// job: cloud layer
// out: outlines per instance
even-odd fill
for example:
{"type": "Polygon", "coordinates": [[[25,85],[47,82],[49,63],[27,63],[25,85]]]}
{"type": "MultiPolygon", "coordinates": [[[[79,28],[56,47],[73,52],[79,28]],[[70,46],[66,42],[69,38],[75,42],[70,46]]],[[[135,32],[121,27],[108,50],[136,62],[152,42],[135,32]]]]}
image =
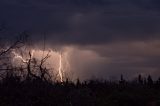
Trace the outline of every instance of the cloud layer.
{"type": "Polygon", "coordinates": [[[57,43],[62,42],[60,43],[75,44],[100,44],[107,43],[113,41],[141,40],[148,39],[155,39],[159,38],[160,17],[159,10],[159,6],[160,2],[157,0],[120,0],[122,1],[116,0],[30,0],[26,1],[14,0],[0,0],[0,11],[1,15],[0,20],[5,22],[9,25],[11,30],[18,31],[22,31],[26,30],[32,32],[34,37],[38,38],[39,34],[46,33],[48,39],[52,38],[51,42],[57,43]]]}
{"type": "MultiPolygon", "coordinates": [[[[63,46],[70,45],[74,46],[75,50],[76,51],[72,51],[72,64],[74,64],[75,68],[78,67],[77,72],[81,72],[83,77],[88,73],[93,73],[98,76],[117,75],[121,74],[125,74],[129,76],[133,76],[139,73],[144,74],[151,74],[158,77],[159,72],[158,70],[160,69],[158,64],[160,59],[160,34],[160,1],[158,0],[26,0],[28,1],[20,0],[1,0],[0,3],[0,21],[6,23],[9,30],[13,33],[21,32],[25,30],[30,32],[33,39],[37,42],[43,41],[43,34],[45,33],[47,45],[50,45],[52,48],[54,45],[63,46]],[[76,59],[82,59],[78,64],[76,59]],[[74,52],[79,55],[74,56],[74,52]],[[86,65],[80,63],[86,63],[86,65]]],[[[9,34],[8,37],[12,37],[9,34]]]]}

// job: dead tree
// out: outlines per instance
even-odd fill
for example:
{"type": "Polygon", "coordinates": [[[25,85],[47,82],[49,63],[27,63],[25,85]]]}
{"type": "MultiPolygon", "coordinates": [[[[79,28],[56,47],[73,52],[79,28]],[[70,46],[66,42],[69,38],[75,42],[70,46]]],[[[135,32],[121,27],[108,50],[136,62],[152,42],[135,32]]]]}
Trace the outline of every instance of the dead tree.
{"type": "MultiPolygon", "coordinates": [[[[38,79],[40,80],[47,81],[51,80],[51,75],[49,74],[49,70],[45,65],[45,63],[50,56],[49,51],[48,54],[45,56],[43,55],[41,60],[36,59],[32,57],[32,52],[31,54],[30,50],[25,50],[24,52],[23,50],[21,55],[23,55],[28,52],[27,56],[28,58],[26,62],[22,61],[23,66],[14,67],[13,68],[12,63],[6,63],[6,67],[4,68],[2,68],[0,67],[0,71],[1,70],[9,72],[12,71],[16,72],[20,71],[18,72],[22,73],[22,75],[20,75],[25,77],[23,78],[30,79],[38,79]],[[24,74],[25,72],[25,75],[23,75],[24,74]]],[[[11,52],[16,50],[16,51],[20,52],[22,47],[27,46],[26,44],[28,37],[28,33],[27,35],[24,31],[24,33],[20,34],[19,38],[18,36],[15,42],[9,46],[8,44],[7,47],[1,48],[0,51],[0,62],[6,57],[4,56],[11,56],[10,59],[14,58],[10,55],[13,53],[11,52]]],[[[45,42],[44,44],[44,50],[45,48],[45,42]]],[[[2,65],[0,64],[1,67],[2,66],[4,65],[2,65]]],[[[7,62],[9,62],[8,60],[7,62]]],[[[3,74],[2,76],[4,76],[3,74]]]]}
{"type": "Polygon", "coordinates": [[[24,33],[21,33],[16,39],[14,43],[12,43],[9,45],[10,44],[3,46],[5,45],[0,44],[1,45],[2,45],[0,49],[0,75],[2,79],[6,74],[10,72],[11,73],[14,69],[12,66],[11,60],[13,57],[11,55],[13,50],[19,49],[25,45],[25,41],[27,41],[27,37],[28,35],[24,33]]]}

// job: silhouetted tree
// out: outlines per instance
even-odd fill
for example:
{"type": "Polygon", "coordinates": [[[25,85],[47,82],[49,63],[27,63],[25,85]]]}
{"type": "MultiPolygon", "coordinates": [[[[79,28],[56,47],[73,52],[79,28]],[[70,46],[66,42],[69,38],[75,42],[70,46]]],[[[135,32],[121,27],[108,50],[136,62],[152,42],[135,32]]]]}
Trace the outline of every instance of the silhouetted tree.
{"type": "Polygon", "coordinates": [[[12,55],[13,57],[12,53],[14,50],[18,50],[23,47],[24,47],[25,44],[27,40],[27,35],[28,37],[27,33],[23,33],[19,34],[16,38],[15,41],[7,43],[6,44],[5,40],[2,42],[0,42],[0,76],[3,77],[6,75],[7,75],[8,72],[12,72],[15,71],[12,65],[12,62],[11,62],[13,58],[12,55]]]}
{"type": "Polygon", "coordinates": [[[143,84],[143,80],[141,75],[139,75],[138,78],[138,82],[139,84],[143,84]]]}
{"type": "Polygon", "coordinates": [[[79,79],[78,77],[76,84],[76,85],[78,88],[81,84],[79,79]]]}
{"type": "Polygon", "coordinates": [[[122,84],[126,83],[125,82],[125,80],[123,76],[124,75],[121,75],[119,83],[122,84]]]}
{"type": "Polygon", "coordinates": [[[147,83],[149,86],[153,85],[153,81],[151,76],[149,75],[147,79],[147,83]]]}
{"type": "Polygon", "coordinates": [[[160,78],[158,78],[157,83],[159,86],[160,84],[160,78]]]}

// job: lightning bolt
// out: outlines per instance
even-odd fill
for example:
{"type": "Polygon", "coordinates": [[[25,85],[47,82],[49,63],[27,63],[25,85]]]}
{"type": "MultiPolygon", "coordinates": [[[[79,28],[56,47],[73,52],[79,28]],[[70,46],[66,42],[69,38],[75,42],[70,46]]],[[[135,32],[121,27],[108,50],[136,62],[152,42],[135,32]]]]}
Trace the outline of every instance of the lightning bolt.
{"type": "Polygon", "coordinates": [[[63,78],[62,67],[62,54],[60,52],[59,57],[59,70],[58,70],[61,82],[63,82],[63,78]]]}
{"type": "MultiPolygon", "coordinates": [[[[24,63],[26,63],[30,61],[27,59],[25,59],[20,55],[14,51],[12,52],[14,55],[13,61],[15,59],[19,59],[24,63]]],[[[31,52],[31,58],[32,58],[35,51],[33,49],[31,52]]]]}
{"type": "Polygon", "coordinates": [[[11,52],[14,54],[14,58],[12,59],[20,59],[22,62],[27,63],[28,62],[27,59],[25,59],[17,53],[15,51],[11,52]]]}

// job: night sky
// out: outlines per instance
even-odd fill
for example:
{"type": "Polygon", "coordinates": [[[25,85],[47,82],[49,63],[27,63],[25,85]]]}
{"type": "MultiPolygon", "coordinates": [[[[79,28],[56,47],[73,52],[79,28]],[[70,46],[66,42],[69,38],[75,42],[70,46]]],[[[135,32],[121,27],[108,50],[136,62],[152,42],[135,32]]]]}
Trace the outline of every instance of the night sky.
{"type": "Polygon", "coordinates": [[[122,73],[127,79],[133,78],[139,74],[146,75],[151,75],[156,79],[160,74],[160,29],[160,0],[0,0],[0,22],[5,24],[9,33],[9,34],[4,35],[8,38],[12,38],[16,34],[20,32],[25,31],[29,32],[32,39],[35,45],[43,42],[43,38],[44,32],[46,39],[46,45],[53,49],[57,49],[61,50],[64,48],[68,48],[70,55],[70,63],[74,74],[81,79],[92,78],[90,77],[103,78],[110,78],[114,79],[118,78],[122,73]]]}

